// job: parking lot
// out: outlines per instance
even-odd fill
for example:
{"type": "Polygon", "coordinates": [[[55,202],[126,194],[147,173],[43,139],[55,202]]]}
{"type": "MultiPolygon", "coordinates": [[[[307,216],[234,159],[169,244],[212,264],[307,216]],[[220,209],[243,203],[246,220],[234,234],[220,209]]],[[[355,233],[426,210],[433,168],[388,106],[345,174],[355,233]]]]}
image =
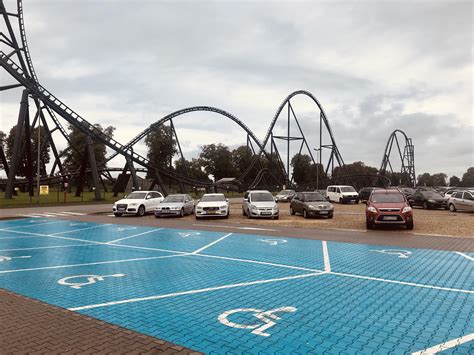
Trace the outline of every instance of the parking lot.
{"type": "Polygon", "coordinates": [[[354,352],[375,353],[437,351],[468,354],[473,352],[474,325],[473,253],[345,243],[268,235],[260,235],[190,229],[180,229],[138,225],[136,217],[115,219],[110,218],[110,223],[95,223],[76,219],[30,218],[0,222],[0,248],[1,256],[0,287],[54,305],[199,351],[208,352],[354,352]]]}

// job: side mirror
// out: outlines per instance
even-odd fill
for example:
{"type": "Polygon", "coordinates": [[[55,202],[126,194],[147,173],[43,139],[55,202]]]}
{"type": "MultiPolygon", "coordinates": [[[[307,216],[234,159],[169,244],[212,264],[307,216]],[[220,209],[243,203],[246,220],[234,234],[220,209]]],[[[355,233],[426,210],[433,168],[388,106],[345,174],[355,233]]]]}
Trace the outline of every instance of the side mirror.
{"type": "Polygon", "coordinates": [[[226,202],[229,202],[229,200],[230,199],[226,198],[226,202]]]}

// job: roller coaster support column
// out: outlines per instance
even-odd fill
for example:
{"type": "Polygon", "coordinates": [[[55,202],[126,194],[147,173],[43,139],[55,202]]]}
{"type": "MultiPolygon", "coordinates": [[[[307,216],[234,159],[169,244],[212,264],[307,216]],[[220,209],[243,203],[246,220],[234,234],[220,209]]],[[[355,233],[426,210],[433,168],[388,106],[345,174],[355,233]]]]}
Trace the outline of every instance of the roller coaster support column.
{"type": "Polygon", "coordinates": [[[95,190],[95,200],[97,201],[102,199],[100,188],[100,182],[99,177],[92,140],[90,136],[87,136],[86,141],[86,145],[81,166],[77,184],[75,196],[80,197],[82,193],[86,167],[88,162],[90,166],[92,175],[93,182],[95,190]]]}
{"type": "Polygon", "coordinates": [[[139,189],[139,185],[137,176],[136,171],[134,167],[133,162],[127,157],[126,159],[128,167],[129,172],[130,171],[132,179],[133,187],[134,190],[138,190],[139,189]]]}
{"type": "Polygon", "coordinates": [[[157,170],[155,170],[154,175],[155,175],[155,179],[153,183],[153,187],[155,184],[155,183],[159,185],[161,188],[162,193],[166,196],[168,195],[168,190],[165,184],[164,184],[160,174],[159,174],[157,170]]]}
{"type": "Polygon", "coordinates": [[[0,144],[0,162],[3,166],[3,168],[7,176],[9,175],[9,169],[8,162],[7,160],[2,146],[0,144]]]}
{"type": "Polygon", "coordinates": [[[23,92],[22,97],[20,104],[20,108],[19,115],[16,128],[15,138],[13,150],[12,159],[10,166],[5,194],[5,199],[13,199],[14,190],[15,176],[17,172],[19,164],[21,160],[20,154],[22,139],[23,127],[28,111],[28,99],[29,91],[25,89],[23,92]]]}

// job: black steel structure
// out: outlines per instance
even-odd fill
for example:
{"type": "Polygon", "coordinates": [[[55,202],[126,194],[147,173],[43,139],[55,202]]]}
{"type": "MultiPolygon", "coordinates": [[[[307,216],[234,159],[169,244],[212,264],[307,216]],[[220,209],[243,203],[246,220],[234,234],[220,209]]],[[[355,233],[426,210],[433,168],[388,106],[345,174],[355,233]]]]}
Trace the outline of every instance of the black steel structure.
{"type": "Polygon", "coordinates": [[[411,187],[416,187],[416,180],[414,158],[414,146],[411,139],[401,130],[397,129],[391,133],[386,145],[380,169],[380,174],[383,175],[389,171],[394,174],[394,170],[390,158],[393,149],[395,150],[395,154],[399,159],[401,163],[401,174],[402,184],[411,187]],[[398,136],[402,136],[399,141],[398,136]],[[402,141],[404,145],[400,145],[402,141]]]}
{"type": "MultiPolygon", "coordinates": [[[[144,172],[153,177],[150,189],[157,185],[167,195],[168,187],[163,182],[163,177],[178,183],[182,192],[186,192],[187,187],[202,187],[209,191],[213,188],[213,183],[208,181],[199,181],[189,176],[187,172],[181,174],[170,168],[158,168],[145,157],[134,151],[134,146],[154,130],[163,125],[169,125],[178,147],[179,159],[185,160],[174,122],[178,119],[194,112],[209,112],[236,123],[246,137],[247,146],[253,154],[252,162],[244,173],[235,180],[240,190],[262,186],[294,186],[289,157],[304,152],[311,157],[313,164],[322,164],[324,176],[331,175],[335,166],[344,168],[344,161],[336,144],[333,132],[322,106],[313,94],[303,90],[295,91],[286,97],[276,111],[264,138],[261,142],[244,122],[225,110],[210,106],[197,106],[181,109],[163,117],[138,134],[130,142],[123,144],[108,136],[69,107],[40,84],[34,68],[28,46],[24,24],[22,0],[17,0],[16,11],[7,11],[3,0],[0,0],[0,13],[3,18],[5,31],[0,33],[0,66],[11,76],[12,82],[0,84],[0,90],[12,90],[18,88],[23,88],[11,161],[7,161],[2,147],[0,147],[0,161],[7,176],[5,198],[12,198],[15,188],[19,183],[27,184],[29,193],[33,195],[33,180],[37,174],[32,171],[32,148],[29,144],[32,130],[36,126],[46,134],[47,140],[40,146],[43,150],[49,143],[53,156],[53,162],[51,170],[40,181],[55,181],[76,176],[78,182],[75,194],[79,196],[86,181],[95,188],[96,199],[101,199],[101,189],[106,187],[104,179],[115,183],[113,190],[115,194],[122,192],[125,185],[125,178],[131,176],[134,187],[138,186],[137,172],[144,172]],[[87,143],[84,151],[79,152],[83,157],[81,165],[73,172],[64,170],[60,154],[54,141],[59,134],[70,144],[68,134],[63,125],[64,122],[87,135],[87,143]],[[314,104],[319,123],[319,141],[317,147],[310,147],[300,123],[293,99],[297,96],[307,97],[314,104]],[[97,166],[92,148],[94,141],[105,145],[111,152],[107,159],[107,163],[117,156],[123,156],[126,165],[121,169],[97,166]],[[21,161],[26,161],[27,179],[17,179],[18,167],[21,161]],[[277,123],[284,120],[287,129],[285,134],[275,134],[277,123]],[[254,182],[243,184],[244,179],[250,172],[254,173],[254,182]],[[284,142],[285,146],[283,158],[277,146],[277,142],[284,142]],[[290,142],[298,142],[298,149],[292,152],[290,142]],[[113,178],[111,172],[120,171],[118,178],[113,178]],[[25,136],[27,144],[21,146],[20,141],[25,136]],[[314,159],[313,150],[317,150],[318,158],[314,159]],[[296,128],[297,134],[292,134],[291,128],[296,128]],[[30,115],[31,109],[35,113],[30,115]]],[[[380,171],[385,171],[388,161],[389,151],[380,171]]],[[[406,167],[407,171],[414,170],[407,162],[406,167]]],[[[413,162],[413,149],[411,148],[410,162],[413,162]]],[[[70,149],[78,149],[70,145],[70,149]]],[[[319,179],[319,166],[317,172],[319,179]]]]}

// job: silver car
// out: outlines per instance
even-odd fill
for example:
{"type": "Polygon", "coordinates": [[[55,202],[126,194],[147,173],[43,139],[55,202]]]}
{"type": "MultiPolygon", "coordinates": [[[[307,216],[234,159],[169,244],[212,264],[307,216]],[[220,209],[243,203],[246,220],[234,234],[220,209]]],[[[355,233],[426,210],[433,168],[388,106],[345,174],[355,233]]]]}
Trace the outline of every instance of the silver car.
{"type": "Polygon", "coordinates": [[[184,194],[175,194],[173,195],[169,195],[159,204],[154,213],[155,217],[158,218],[164,216],[182,216],[194,213],[194,201],[190,195],[184,194]]]}
{"type": "Polygon", "coordinates": [[[448,205],[450,212],[454,212],[457,210],[474,211],[474,190],[466,190],[462,191],[458,191],[454,192],[448,200],[448,205]]]}
{"type": "Polygon", "coordinates": [[[266,190],[255,190],[251,191],[248,191],[245,193],[242,205],[242,211],[243,215],[249,218],[263,217],[267,217],[275,219],[279,219],[279,209],[277,204],[274,198],[270,192],[266,190]]]}

